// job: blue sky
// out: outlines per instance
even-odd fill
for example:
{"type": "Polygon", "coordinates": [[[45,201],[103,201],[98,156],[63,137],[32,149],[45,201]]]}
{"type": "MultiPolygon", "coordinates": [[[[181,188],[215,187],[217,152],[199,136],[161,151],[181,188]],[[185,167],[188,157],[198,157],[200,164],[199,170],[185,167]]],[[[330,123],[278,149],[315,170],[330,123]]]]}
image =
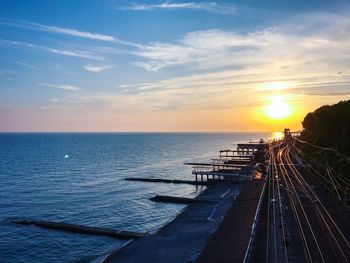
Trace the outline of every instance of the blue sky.
{"type": "Polygon", "coordinates": [[[305,113],[321,105],[350,98],[350,20],[349,16],[350,4],[346,1],[218,1],[214,2],[194,1],[19,1],[2,1],[0,5],[0,131],[219,131],[266,130],[281,129],[285,124],[297,129],[305,113]],[[271,123],[262,116],[263,109],[273,96],[283,96],[283,100],[293,107],[294,116],[283,123],[271,123]]]}

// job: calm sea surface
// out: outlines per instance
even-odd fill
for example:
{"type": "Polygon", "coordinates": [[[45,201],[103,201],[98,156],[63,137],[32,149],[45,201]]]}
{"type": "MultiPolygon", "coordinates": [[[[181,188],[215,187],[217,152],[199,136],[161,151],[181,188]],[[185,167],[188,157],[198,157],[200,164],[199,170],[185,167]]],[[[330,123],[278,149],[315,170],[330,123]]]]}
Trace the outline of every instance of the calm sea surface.
{"type": "Polygon", "coordinates": [[[124,177],[148,177],[178,179],[192,179],[191,168],[182,164],[185,162],[215,158],[219,149],[234,148],[236,143],[262,138],[267,139],[272,134],[246,133],[206,134],[202,133],[130,133],[90,134],[0,134],[0,262],[89,262],[115,248],[123,245],[126,241],[110,238],[77,234],[44,229],[33,226],[14,225],[8,221],[12,218],[60,221],[70,223],[112,228],[122,230],[145,231],[153,231],[176,216],[184,207],[183,205],[154,203],[148,199],[157,194],[177,195],[191,197],[197,194],[205,188],[188,185],[179,185],[125,181],[124,177]]]}

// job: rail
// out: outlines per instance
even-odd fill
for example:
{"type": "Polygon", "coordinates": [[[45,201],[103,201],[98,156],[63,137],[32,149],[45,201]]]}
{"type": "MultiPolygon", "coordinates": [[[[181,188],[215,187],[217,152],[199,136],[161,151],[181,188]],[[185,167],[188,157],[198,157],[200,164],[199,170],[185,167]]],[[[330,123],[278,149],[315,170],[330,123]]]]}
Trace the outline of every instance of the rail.
{"type": "Polygon", "coordinates": [[[260,212],[263,198],[265,191],[266,181],[265,181],[258,203],[257,209],[253,220],[252,228],[247,248],[243,261],[243,263],[248,263],[250,258],[253,247],[253,243],[255,239],[256,232],[256,228],[258,220],[260,216],[260,212]]]}

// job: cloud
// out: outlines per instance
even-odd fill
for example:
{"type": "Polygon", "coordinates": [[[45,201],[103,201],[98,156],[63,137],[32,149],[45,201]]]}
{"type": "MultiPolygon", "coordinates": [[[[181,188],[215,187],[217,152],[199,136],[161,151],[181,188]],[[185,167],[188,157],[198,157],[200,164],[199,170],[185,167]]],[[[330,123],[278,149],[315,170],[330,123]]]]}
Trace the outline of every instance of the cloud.
{"type": "Polygon", "coordinates": [[[348,51],[350,47],[350,37],[348,33],[350,28],[350,19],[346,15],[325,13],[313,13],[288,18],[285,22],[270,28],[265,28],[247,33],[243,32],[226,31],[218,29],[191,32],[186,34],[180,39],[172,43],[161,43],[157,42],[142,46],[130,53],[142,58],[133,64],[149,71],[158,71],[167,67],[178,66],[184,66],[193,70],[209,70],[232,67],[240,68],[245,67],[259,67],[263,65],[270,68],[275,67],[282,67],[286,70],[296,66],[300,68],[325,71],[336,68],[340,71],[349,67],[348,51]],[[298,28],[291,25],[299,24],[298,28]],[[322,23],[322,27],[316,26],[322,23]]]}
{"type": "Polygon", "coordinates": [[[134,61],[133,65],[146,69],[148,71],[152,72],[156,72],[165,67],[171,65],[170,63],[163,63],[159,61],[150,61],[146,62],[139,61],[135,62],[134,61]]]}
{"type": "Polygon", "coordinates": [[[0,76],[5,75],[16,73],[12,70],[1,70],[0,68],[0,76]]]}
{"type": "Polygon", "coordinates": [[[95,33],[80,31],[75,29],[58,27],[56,26],[48,26],[40,24],[32,23],[28,23],[28,25],[32,26],[33,29],[54,33],[63,34],[78,37],[91,39],[96,40],[114,42],[118,41],[117,39],[112,36],[95,33]]]}
{"type": "Polygon", "coordinates": [[[245,61],[240,58],[250,54],[254,55],[263,48],[266,43],[258,41],[250,36],[244,36],[216,29],[217,30],[200,31],[192,32],[187,34],[177,43],[153,43],[131,52],[135,55],[147,60],[144,61],[137,61],[136,65],[144,68],[150,71],[157,71],[163,68],[177,65],[190,66],[194,66],[199,69],[206,69],[229,66],[240,64],[245,61]]]}
{"type": "MultiPolygon", "coordinates": [[[[346,15],[325,13],[311,13],[289,17],[273,27],[258,28],[254,31],[238,31],[215,29],[190,32],[177,39],[165,42],[153,42],[128,48],[124,51],[131,55],[132,64],[151,72],[177,68],[176,71],[168,71],[167,76],[174,72],[184,76],[153,80],[163,74],[149,74],[147,82],[125,83],[117,88],[110,94],[93,94],[88,98],[78,93],[79,99],[76,103],[95,105],[95,103],[104,107],[118,107],[118,112],[135,110],[135,112],[171,110],[217,111],[219,116],[228,112],[233,115],[241,108],[262,106],[267,96],[274,95],[278,90],[263,85],[267,83],[287,83],[286,88],[281,91],[291,102],[309,105],[333,99],[341,99],[347,96],[350,85],[350,18],[346,15]]],[[[77,46],[74,50],[60,49],[62,55],[74,55],[63,51],[70,51],[77,55],[86,55],[101,59],[98,54],[108,53],[110,59],[120,51],[108,48],[99,52],[97,47],[91,52],[83,53],[77,46]]],[[[105,63],[92,62],[82,67],[93,72],[102,72],[105,63]]],[[[46,47],[17,42],[16,44],[34,48],[40,48],[49,52],[58,53],[46,47]]]]}
{"type": "Polygon", "coordinates": [[[65,84],[58,84],[42,83],[38,83],[39,86],[42,86],[55,88],[64,90],[69,91],[78,91],[81,89],[79,88],[71,85],[65,84]]]}
{"type": "Polygon", "coordinates": [[[56,26],[46,25],[31,22],[27,21],[20,21],[18,22],[1,22],[2,25],[12,26],[13,27],[18,27],[33,30],[46,32],[66,35],[94,40],[100,41],[104,41],[117,43],[134,47],[138,47],[139,45],[135,43],[133,43],[126,41],[121,40],[113,36],[104,34],[95,33],[84,31],[76,30],[78,29],[60,27],[56,26]]]}
{"type": "Polygon", "coordinates": [[[26,68],[33,69],[39,69],[39,68],[28,63],[19,61],[13,61],[13,63],[17,64],[26,68]]]}
{"type": "Polygon", "coordinates": [[[350,96],[350,92],[331,92],[327,93],[309,93],[305,95],[314,96],[345,96],[349,97],[350,96]]]}
{"type": "Polygon", "coordinates": [[[82,66],[85,70],[90,72],[99,73],[107,70],[114,67],[114,65],[86,65],[82,66]]]}
{"type": "Polygon", "coordinates": [[[309,14],[303,18],[299,16],[292,18],[278,26],[248,33],[241,33],[218,30],[199,31],[188,33],[175,43],[153,43],[133,53],[144,59],[134,64],[150,71],[157,71],[166,67],[181,66],[186,67],[192,71],[203,71],[212,73],[195,74],[182,77],[165,79],[149,83],[143,83],[125,84],[120,87],[122,93],[140,97],[144,101],[148,101],[152,106],[155,99],[163,107],[173,105],[174,100],[182,101],[181,108],[190,109],[203,107],[208,108],[218,106],[229,109],[243,106],[242,101],[246,101],[249,105],[262,105],[262,101],[255,102],[253,98],[257,96],[265,97],[278,92],[275,88],[267,88],[264,84],[273,82],[280,83],[284,86],[283,93],[294,103],[304,104],[308,101],[314,103],[321,102],[321,97],[332,96],[341,99],[349,94],[350,80],[350,52],[350,35],[345,33],[350,30],[350,19],[345,16],[325,14],[309,14]],[[288,24],[295,24],[304,21],[298,28],[290,28],[288,24]],[[320,28],[314,26],[321,21],[324,27],[320,28]],[[320,97],[306,98],[314,94],[320,97]]]}
{"type": "Polygon", "coordinates": [[[66,50],[62,50],[51,48],[42,47],[46,50],[52,53],[58,54],[66,56],[89,59],[94,60],[105,60],[101,57],[96,55],[94,55],[87,51],[66,50]]]}
{"type": "Polygon", "coordinates": [[[244,35],[240,35],[236,33],[223,31],[218,29],[211,29],[213,30],[191,32],[187,34],[177,43],[153,43],[139,48],[131,53],[142,58],[148,59],[145,61],[137,61],[134,65],[145,68],[150,71],[157,71],[163,68],[176,65],[195,66],[200,69],[208,69],[241,64],[248,59],[241,60],[251,54],[256,58],[248,62],[255,61],[260,57],[255,55],[269,45],[268,38],[264,39],[259,39],[258,33],[244,35]]]}
{"type": "Polygon", "coordinates": [[[285,70],[280,68],[269,72],[269,69],[262,66],[258,68],[250,68],[235,70],[218,71],[209,73],[197,74],[187,76],[165,79],[153,82],[126,84],[120,86],[121,92],[128,94],[146,94],[169,93],[176,92],[204,96],[208,93],[216,93],[216,98],[223,98],[228,94],[238,95],[235,91],[239,91],[250,96],[255,96],[260,93],[264,93],[264,95],[273,94],[280,89],[269,88],[271,83],[275,84],[282,87],[282,92],[286,94],[311,94],[316,90],[324,92],[328,90],[338,89],[338,92],[343,92],[342,89],[346,93],[350,84],[350,75],[345,75],[329,74],[329,72],[301,72],[296,69],[289,70],[287,75],[285,70]]]}
{"type": "Polygon", "coordinates": [[[67,50],[53,48],[34,44],[30,43],[17,41],[0,39],[0,44],[6,45],[19,46],[25,47],[27,48],[31,48],[43,50],[52,53],[72,57],[87,59],[96,60],[100,61],[105,59],[104,58],[94,53],[88,51],[74,50],[73,49],[67,50]]]}
{"type": "Polygon", "coordinates": [[[142,11],[163,10],[200,10],[217,13],[226,14],[236,14],[236,8],[231,5],[222,5],[215,2],[171,2],[167,1],[159,4],[144,4],[134,3],[129,6],[117,8],[117,9],[122,10],[142,11]]]}

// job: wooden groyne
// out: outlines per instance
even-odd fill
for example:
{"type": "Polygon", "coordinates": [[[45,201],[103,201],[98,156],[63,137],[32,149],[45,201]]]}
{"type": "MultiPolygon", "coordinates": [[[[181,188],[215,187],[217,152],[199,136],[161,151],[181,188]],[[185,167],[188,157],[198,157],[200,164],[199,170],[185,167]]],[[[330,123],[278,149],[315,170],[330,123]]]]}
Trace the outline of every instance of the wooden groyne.
{"type": "Polygon", "coordinates": [[[147,235],[146,233],[135,232],[127,231],[123,231],[104,228],[87,226],[72,224],[57,222],[44,221],[26,220],[11,220],[12,223],[26,225],[34,225],[39,227],[58,230],[77,233],[93,235],[99,235],[113,237],[121,239],[135,239],[143,237],[147,235]]]}
{"type": "Polygon", "coordinates": [[[153,178],[143,178],[132,177],[128,178],[125,178],[125,180],[130,181],[135,181],[150,182],[165,183],[182,184],[201,185],[210,185],[214,183],[214,181],[201,181],[183,180],[173,180],[169,179],[153,178]]]}
{"type": "Polygon", "coordinates": [[[154,197],[150,198],[150,200],[158,202],[174,203],[183,204],[188,204],[202,202],[206,200],[202,200],[193,198],[180,197],[172,196],[161,195],[157,195],[154,197]]]}

